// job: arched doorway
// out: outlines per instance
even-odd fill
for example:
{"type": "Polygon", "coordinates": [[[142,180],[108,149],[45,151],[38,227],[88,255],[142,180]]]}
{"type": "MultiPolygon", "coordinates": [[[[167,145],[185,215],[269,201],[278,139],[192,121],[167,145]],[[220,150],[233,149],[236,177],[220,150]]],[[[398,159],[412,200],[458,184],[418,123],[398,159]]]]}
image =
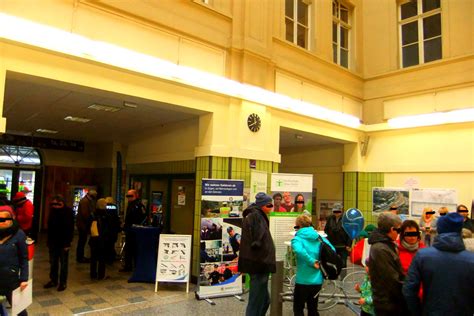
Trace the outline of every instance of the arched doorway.
{"type": "Polygon", "coordinates": [[[39,227],[41,198],[42,168],[42,162],[40,154],[35,148],[12,145],[0,145],[0,194],[5,195],[10,202],[12,198],[17,192],[22,191],[26,194],[28,199],[32,201],[35,206],[35,211],[33,223],[33,237],[35,237],[39,227]]]}

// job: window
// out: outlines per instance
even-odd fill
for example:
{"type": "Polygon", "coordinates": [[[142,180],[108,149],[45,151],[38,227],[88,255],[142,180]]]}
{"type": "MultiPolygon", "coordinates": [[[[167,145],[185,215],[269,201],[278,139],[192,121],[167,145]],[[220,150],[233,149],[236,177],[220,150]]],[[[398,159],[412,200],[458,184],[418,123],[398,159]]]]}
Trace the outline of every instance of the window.
{"type": "Polygon", "coordinates": [[[333,22],[332,32],[333,52],[333,61],[338,64],[346,68],[349,68],[349,56],[351,21],[351,12],[348,6],[344,5],[338,0],[333,0],[332,6],[333,22]]]}
{"type": "Polygon", "coordinates": [[[307,0],[285,0],[285,20],[286,40],[306,49],[309,49],[310,23],[310,2],[307,0]]]}
{"type": "Polygon", "coordinates": [[[402,2],[399,8],[400,52],[401,60],[401,64],[403,68],[425,63],[436,60],[441,59],[442,55],[441,13],[440,0],[410,0],[402,2]]]}

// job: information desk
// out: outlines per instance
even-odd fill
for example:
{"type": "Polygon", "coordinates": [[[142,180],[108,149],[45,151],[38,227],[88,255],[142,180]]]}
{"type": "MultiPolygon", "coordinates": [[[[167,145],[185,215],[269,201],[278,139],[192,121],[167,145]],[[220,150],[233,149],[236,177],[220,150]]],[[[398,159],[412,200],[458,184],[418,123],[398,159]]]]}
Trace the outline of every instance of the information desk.
{"type": "Polygon", "coordinates": [[[128,282],[140,282],[155,283],[158,246],[159,236],[161,232],[160,228],[153,227],[137,226],[134,225],[130,228],[131,232],[135,234],[135,244],[134,246],[136,250],[136,265],[134,268],[132,276],[129,278],[128,282]]]}

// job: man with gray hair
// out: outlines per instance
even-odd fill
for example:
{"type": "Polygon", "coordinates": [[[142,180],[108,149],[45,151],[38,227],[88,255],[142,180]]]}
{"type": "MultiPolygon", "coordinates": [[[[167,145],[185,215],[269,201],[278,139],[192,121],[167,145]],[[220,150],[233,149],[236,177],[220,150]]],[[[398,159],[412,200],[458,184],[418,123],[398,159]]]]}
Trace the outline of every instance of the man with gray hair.
{"type": "Polygon", "coordinates": [[[383,213],[378,216],[378,228],[373,232],[369,238],[369,243],[371,246],[369,260],[369,273],[372,286],[373,295],[372,296],[376,315],[408,315],[408,310],[402,292],[403,280],[404,276],[402,270],[401,263],[397,251],[397,247],[394,241],[397,240],[402,222],[399,216],[392,213],[383,213]]]}

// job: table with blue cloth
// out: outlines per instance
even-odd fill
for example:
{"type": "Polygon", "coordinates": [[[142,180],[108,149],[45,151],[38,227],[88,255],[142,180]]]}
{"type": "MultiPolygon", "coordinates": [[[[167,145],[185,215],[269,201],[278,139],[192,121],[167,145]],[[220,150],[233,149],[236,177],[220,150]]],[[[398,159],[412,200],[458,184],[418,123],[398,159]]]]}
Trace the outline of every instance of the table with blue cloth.
{"type": "Polygon", "coordinates": [[[161,232],[161,228],[153,227],[138,226],[134,225],[129,230],[135,234],[135,242],[136,256],[135,261],[136,265],[134,268],[132,276],[129,278],[128,282],[140,282],[155,283],[156,273],[157,259],[159,236],[161,232]]]}

